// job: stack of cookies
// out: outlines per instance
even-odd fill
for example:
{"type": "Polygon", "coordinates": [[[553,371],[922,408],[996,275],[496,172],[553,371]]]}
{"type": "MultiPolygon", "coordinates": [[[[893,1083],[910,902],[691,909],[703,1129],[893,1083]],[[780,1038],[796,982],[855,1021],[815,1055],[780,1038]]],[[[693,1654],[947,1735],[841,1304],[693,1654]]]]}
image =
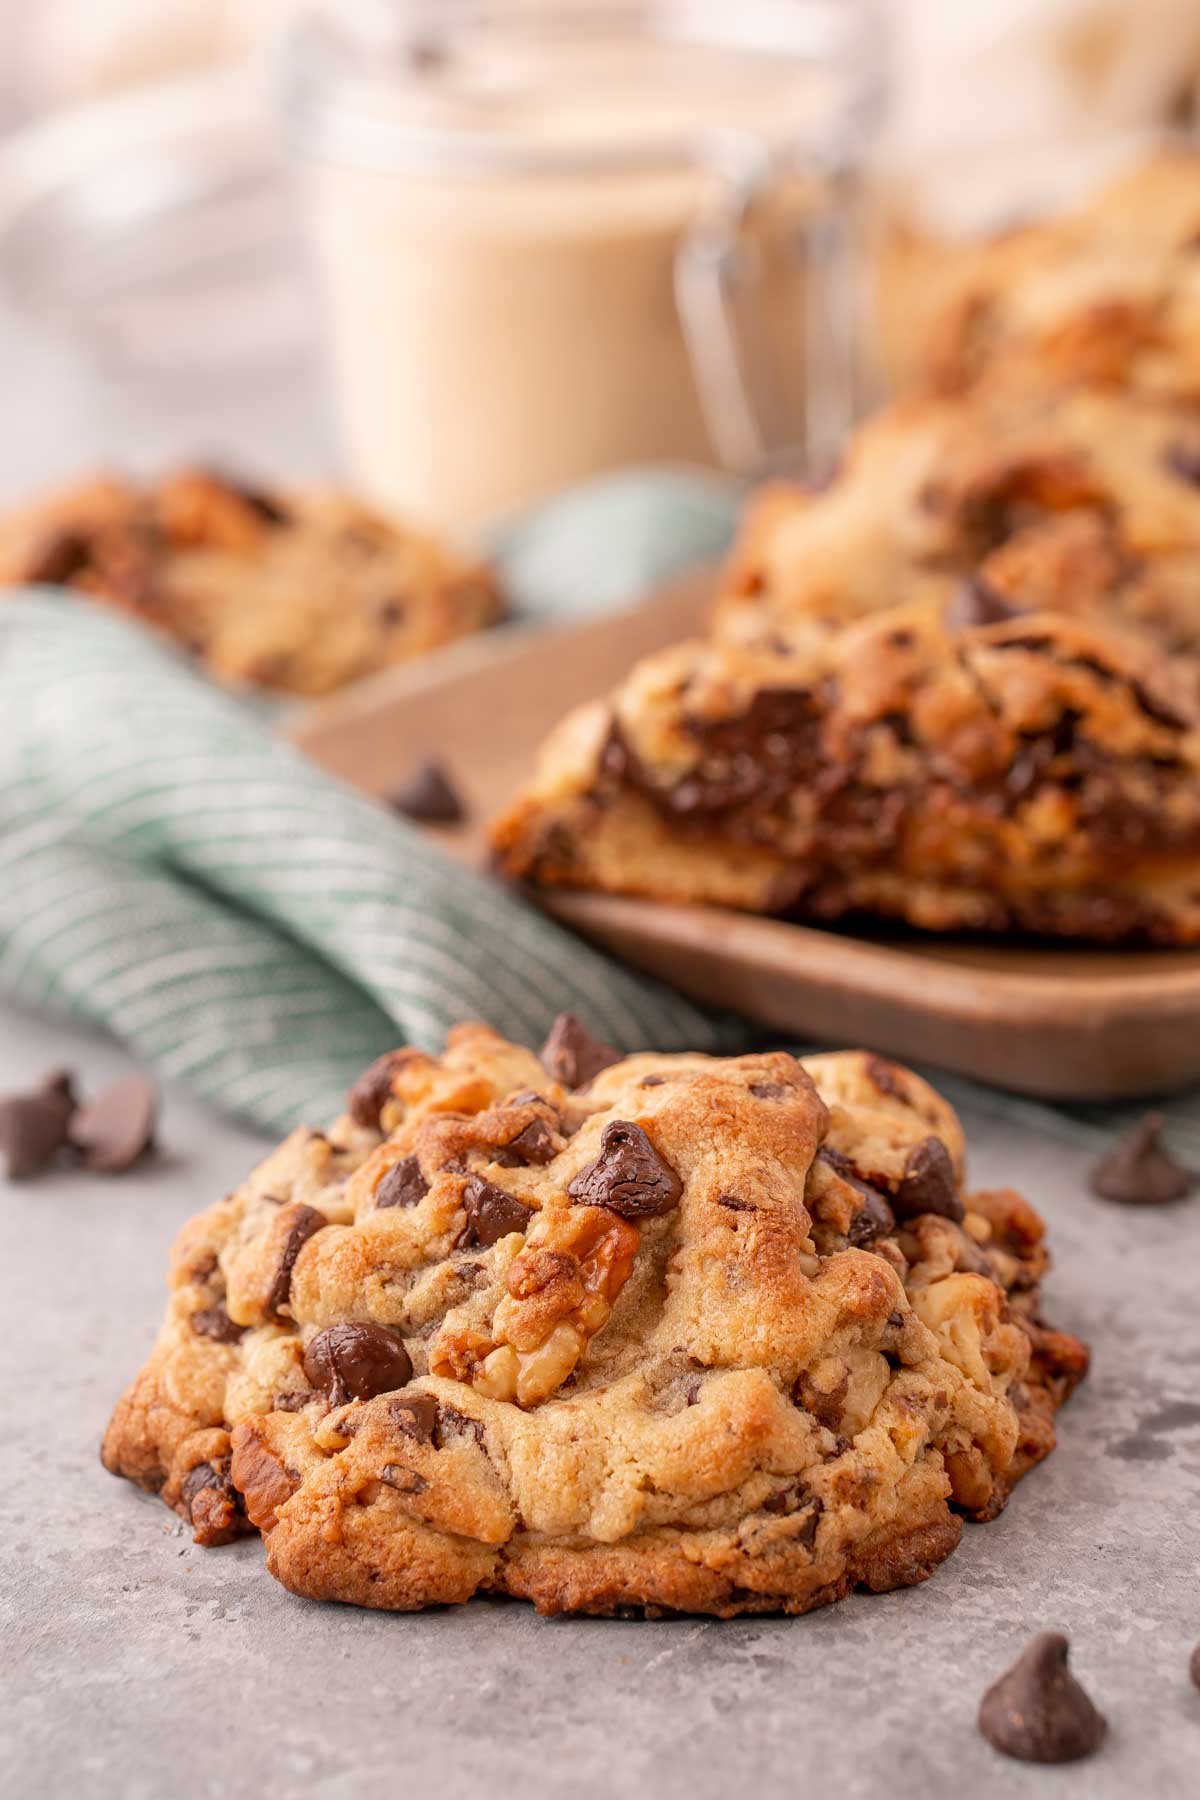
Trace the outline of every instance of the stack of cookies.
{"type": "Polygon", "coordinates": [[[983,247],[929,314],[914,390],[865,424],[822,490],[775,484],[754,499],[720,588],[708,635],[642,662],[612,698],[572,715],[547,744],[536,777],[494,828],[501,867],[522,880],[823,919],[865,914],[927,929],[1026,933],[1097,942],[1200,942],[1200,157],[1183,151],[1162,154],[1075,216],[983,247]]]}

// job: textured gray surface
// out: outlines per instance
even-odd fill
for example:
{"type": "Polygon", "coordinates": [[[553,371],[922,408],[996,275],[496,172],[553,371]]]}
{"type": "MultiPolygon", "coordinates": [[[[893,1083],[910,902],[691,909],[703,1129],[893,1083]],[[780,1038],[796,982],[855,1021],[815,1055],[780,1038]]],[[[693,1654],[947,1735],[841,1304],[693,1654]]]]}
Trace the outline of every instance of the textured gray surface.
{"type": "MultiPolygon", "coordinates": [[[[260,1146],[175,1093],[166,1102],[161,1162],[119,1182],[72,1175],[0,1191],[6,1255],[6,1479],[0,1491],[0,1581],[4,1607],[6,1712],[0,1792],[41,1796],[81,1790],[95,1796],[274,1794],[340,1797],[378,1792],[583,1800],[651,1794],[670,1800],[732,1795],[943,1796],[1182,1800],[1200,1790],[1200,1696],[1187,1683],[1187,1656],[1200,1631],[1197,1518],[1200,1513],[1200,1201],[1147,1216],[1105,1206],[1083,1191],[1084,1149],[1007,1124],[989,1105],[968,1115],[976,1180],[1022,1186],[1049,1217],[1058,1267],[1050,1286],[1051,1317],[1093,1341],[1095,1371],[1062,1420],[1061,1447],[992,1526],[968,1528],[959,1552],[922,1589],[852,1600],[804,1619],[733,1622],[542,1621],[515,1602],[418,1617],[376,1615],[295,1601],[263,1572],[258,1543],[199,1552],[174,1515],[103,1473],[95,1449],[111,1403],[150,1345],[159,1315],[167,1246],[180,1221],[235,1182],[260,1146]],[[1110,1718],[1110,1740],[1098,1758],[1071,1770],[1045,1770],[1004,1762],[977,1737],[972,1720],[982,1688],[1042,1625],[1070,1632],[1076,1668],[1110,1718]]],[[[125,1065],[118,1051],[84,1035],[0,1011],[0,1091],[59,1060],[75,1064],[91,1086],[125,1065]]]]}

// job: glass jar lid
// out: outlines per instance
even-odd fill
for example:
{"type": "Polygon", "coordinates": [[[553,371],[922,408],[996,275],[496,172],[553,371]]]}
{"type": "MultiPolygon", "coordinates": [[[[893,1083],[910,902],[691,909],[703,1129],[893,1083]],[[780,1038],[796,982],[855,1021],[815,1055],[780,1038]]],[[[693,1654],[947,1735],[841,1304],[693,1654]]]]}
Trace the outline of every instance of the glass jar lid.
{"type": "Polygon", "coordinates": [[[284,54],[284,104],[294,143],[306,154],[366,168],[477,175],[673,167],[729,161],[740,141],[802,166],[837,167],[855,161],[882,108],[886,41],[879,0],[619,0],[343,0],[336,10],[309,14],[293,31],[284,54]]]}

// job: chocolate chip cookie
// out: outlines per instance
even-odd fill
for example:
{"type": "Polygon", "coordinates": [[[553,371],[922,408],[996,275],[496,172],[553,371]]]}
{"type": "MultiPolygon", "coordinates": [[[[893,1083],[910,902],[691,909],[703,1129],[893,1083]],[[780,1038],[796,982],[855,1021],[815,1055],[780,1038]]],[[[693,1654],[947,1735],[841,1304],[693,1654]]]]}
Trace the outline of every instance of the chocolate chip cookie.
{"type": "Polygon", "coordinates": [[[996,383],[966,400],[907,400],[882,411],[855,434],[837,478],[820,493],[776,483],[753,500],[722,583],[715,618],[717,631],[737,641],[803,646],[823,632],[886,607],[923,600],[963,623],[983,624],[1046,609],[1136,632],[1174,656],[1185,656],[1200,690],[1200,418],[1105,390],[1035,395],[1011,391],[1000,370],[996,383]]]}
{"type": "Polygon", "coordinates": [[[945,271],[908,319],[904,368],[909,380],[962,392],[1003,362],[1009,382],[1061,389],[1076,384],[1103,385],[1193,405],[1200,394],[1200,154],[1182,146],[1160,154],[1122,174],[1091,201],[1046,223],[1008,232],[946,260],[945,271]]]}
{"type": "MultiPolygon", "coordinates": [[[[958,1544],[964,1518],[994,1518],[1018,1478],[1054,1446],[1053,1414],[1087,1368],[1085,1347],[1040,1323],[1039,1285],[1047,1264],[1040,1219],[1017,1194],[966,1189],[962,1129],[947,1103],[913,1074],[871,1055],[636,1056],[600,1063],[579,1088],[480,1025],[460,1026],[439,1058],[404,1050],[372,1067],[329,1132],[297,1131],[233,1194],[185,1227],[174,1252],[168,1315],[148,1364],[118,1407],[103,1445],[106,1466],[163,1495],[206,1545],[258,1529],[271,1571],[296,1594],[406,1610],[491,1590],[530,1598],[542,1612],[804,1612],[859,1588],[878,1591],[922,1581],[958,1544]]],[[[579,1055],[588,1048],[577,1024],[565,1034],[579,1055]]],[[[545,1059],[561,1070],[562,1030],[545,1059]]]]}
{"type": "Polygon", "coordinates": [[[637,667],[611,700],[578,711],[548,740],[535,779],[492,828],[496,855],[505,873],[529,881],[825,920],[851,914],[882,916],[931,930],[1020,931],[1098,942],[1200,942],[1200,712],[1176,672],[1134,640],[1048,612],[959,627],[938,610],[917,604],[888,610],[813,640],[807,649],[695,641],[653,656],[637,667]]]}
{"type": "Polygon", "coordinates": [[[177,640],[217,677],[286,694],[317,696],[490,624],[502,609],[491,573],[418,532],[372,512],[344,494],[282,492],[244,485],[220,474],[196,469],[147,484],[100,478],[54,495],[0,522],[0,586],[46,583],[70,586],[129,613],[177,640]]]}

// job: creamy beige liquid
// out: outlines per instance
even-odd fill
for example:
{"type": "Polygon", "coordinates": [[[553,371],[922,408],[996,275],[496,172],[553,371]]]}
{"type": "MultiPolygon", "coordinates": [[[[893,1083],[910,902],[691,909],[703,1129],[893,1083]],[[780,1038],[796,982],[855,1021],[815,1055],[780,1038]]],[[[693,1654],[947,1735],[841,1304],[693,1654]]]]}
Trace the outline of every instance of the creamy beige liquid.
{"type": "MultiPolygon", "coordinates": [[[[719,181],[681,158],[658,169],[598,170],[588,159],[595,150],[655,137],[670,143],[715,127],[741,138],[784,138],[814,106],[811,76],[774,72],[769,57],[590,41],[573,71],[545,68],[538,52],[454,63],[453,74],[374,89],[361,103],[405,124],[547,149],[579,163],[555,173],[373,170],[318,160],[307,168],[311,219],[325,286],[337,405],[350,474],[377,501],[448,526],[473,525],[593,473],[625,464],[665,460],[710,464],[715,460],[673,293],[676,248],[719,181]]],[[[793,262],[766,243],[761,313],[771,349],[773,405],[796,407],[803,345],[800,285],[793,262]]]]}

